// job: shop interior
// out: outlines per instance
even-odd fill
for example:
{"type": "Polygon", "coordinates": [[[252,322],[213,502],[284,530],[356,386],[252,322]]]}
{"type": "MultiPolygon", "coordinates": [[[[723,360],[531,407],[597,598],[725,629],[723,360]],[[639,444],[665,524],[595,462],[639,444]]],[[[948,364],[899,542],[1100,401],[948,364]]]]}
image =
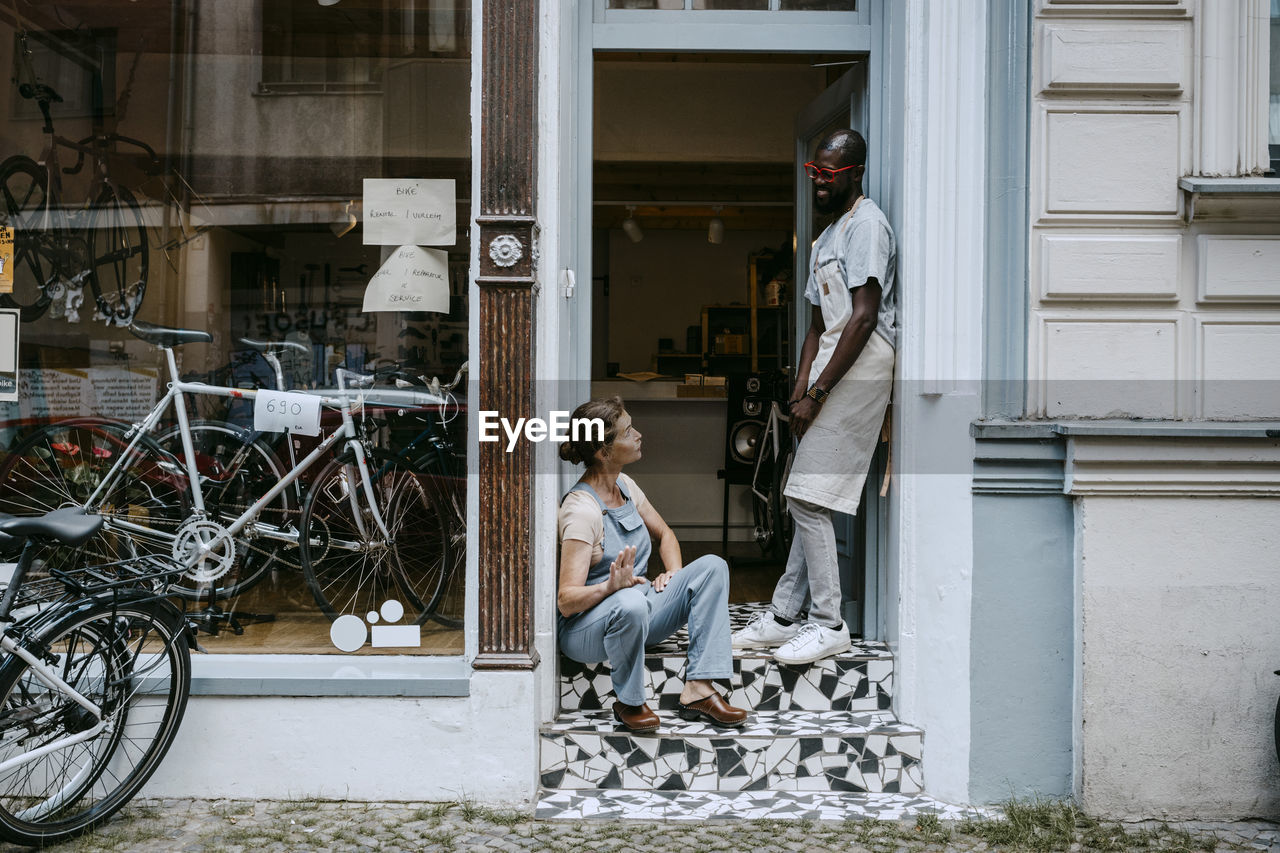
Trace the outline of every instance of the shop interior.
{"type": "Polygon", "coordinates": [[[795,125],[797,113],[860,59],[846,55],[703,53],[598,53],[594,65],[593,260],[592,396],[620,395],[644,437],[644,458],[628,469],[681,539],[686,561],[706,552],[724,555],[733,565],[731,600],[767,600],[782,566],[780,554],[757,546],[750,482],[756,448],[773,392],[787,395],[797,355],[794,272],[795,194],[809,189],[796,186],[795,125]]]}

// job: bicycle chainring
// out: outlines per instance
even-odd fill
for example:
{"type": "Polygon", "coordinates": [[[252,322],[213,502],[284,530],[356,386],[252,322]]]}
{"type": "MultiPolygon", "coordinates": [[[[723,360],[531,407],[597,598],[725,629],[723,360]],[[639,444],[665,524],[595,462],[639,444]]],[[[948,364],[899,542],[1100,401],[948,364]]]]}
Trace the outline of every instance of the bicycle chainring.
{"type": "Polygon", "coordinates": [[[229,532],[221,524],[207,519],[193,518],[182,524],[177,531],[172,552],[173,559],[187,567],[183,576],[199,583],[210,583],[226,575],[233,567],[236,557],[236,542],[229,532]],[[196,558],[203,549],[203,557],[196,558]]]}

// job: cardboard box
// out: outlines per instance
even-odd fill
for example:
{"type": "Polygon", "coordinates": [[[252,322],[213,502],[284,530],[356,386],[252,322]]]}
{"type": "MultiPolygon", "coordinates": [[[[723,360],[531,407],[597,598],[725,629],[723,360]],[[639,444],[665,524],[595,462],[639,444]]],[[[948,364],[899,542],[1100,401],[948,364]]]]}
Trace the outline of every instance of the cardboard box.
{"type": "Polygon", "coordinates": [[[723,355],[741,355],[747,353],[747,344],[748,336],[744,334],[736,334],[722,333],[715,335],[715,353],[723,355]]]}

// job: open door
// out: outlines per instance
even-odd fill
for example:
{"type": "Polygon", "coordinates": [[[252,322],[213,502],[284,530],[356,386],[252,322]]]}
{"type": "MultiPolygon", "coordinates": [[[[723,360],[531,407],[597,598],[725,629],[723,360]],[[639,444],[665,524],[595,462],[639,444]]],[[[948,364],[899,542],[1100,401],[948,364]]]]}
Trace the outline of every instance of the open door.
{"type": "MultiPolygon", "coordinates": [[[[811,184],[803,170],[803,164],[812,159],[817,142],[830,131],[846,127],[857,130],[868,138],[868,62],[864,59],[855,61],[851,68],[797,115],[795,127],[796,243],[795,260],[796,358],[810,322],[809,306],[802,295],[808,276],[811,246],[822,228],[816,224],[811,184]]],[[[884,512],[878,490],[884,464],[879,454],[868,475],[860,510],[856,518],[840,513],[835,514],[835,528],[841,575],[843,616],[851,631],[868,639],[879,639],[879,606],[878,585],[884,512]]],[[[867,163],[867,173],[873,173],[872,164],[867,163]]]]}

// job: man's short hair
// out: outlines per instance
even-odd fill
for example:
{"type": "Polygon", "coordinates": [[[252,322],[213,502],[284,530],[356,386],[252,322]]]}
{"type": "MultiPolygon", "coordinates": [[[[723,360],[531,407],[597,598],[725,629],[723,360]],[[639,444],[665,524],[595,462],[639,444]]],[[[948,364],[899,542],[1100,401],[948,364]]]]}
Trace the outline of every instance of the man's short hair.
{"type": "Polygon", "coordinates": [[[865,165],[867,153],[867,143],[860,133],[851,129],[840,129],[829,134],[820,142],[819,150],[837,152],[842,165],[865,165]]]}

